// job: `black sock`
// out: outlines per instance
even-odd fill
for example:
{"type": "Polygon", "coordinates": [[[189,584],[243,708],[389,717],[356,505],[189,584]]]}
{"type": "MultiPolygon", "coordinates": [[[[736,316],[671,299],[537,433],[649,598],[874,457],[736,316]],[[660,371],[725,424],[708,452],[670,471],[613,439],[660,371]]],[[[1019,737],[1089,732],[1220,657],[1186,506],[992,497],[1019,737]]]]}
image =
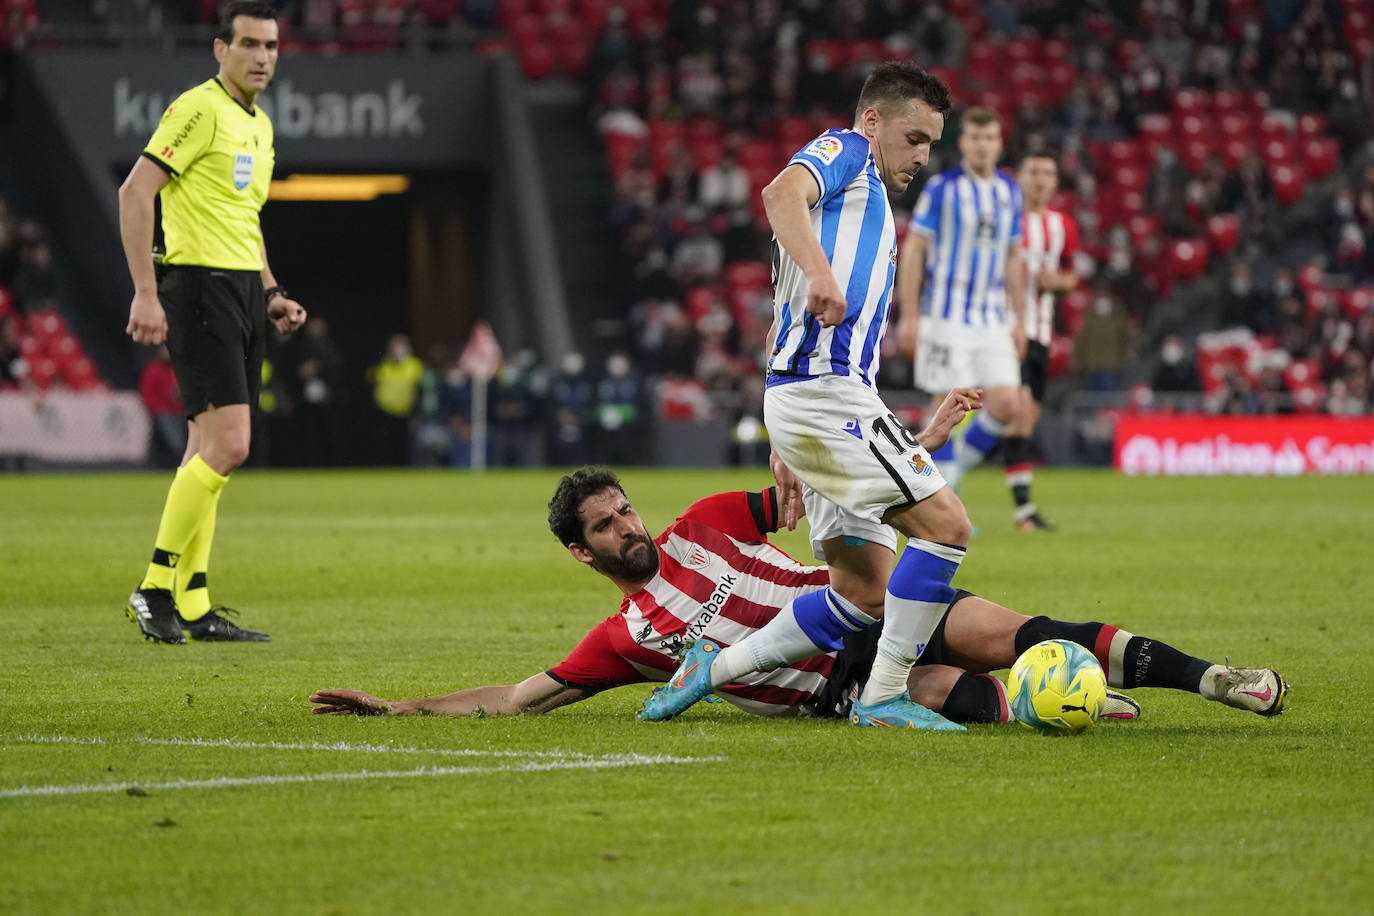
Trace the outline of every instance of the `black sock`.
{"type": "Polygon", "coordinates": [[[1008,436],[1003,438],[1002,443],[1006,472],[1006,481],[1011,490],[1016,507],[1023,507],[1030,502],[1031,469],[1030,464],[1030,439],[1025,436],[1008,436]]]}
{"type": "Polygon", "coordinates": [[[1203,659],[1188,655],[1167,644],[1100,623],[1068,623],[1040,616],[1027,621],[1016,634],[1015,647],[1018,655],[1034,644],[1046,639],[1067,639],[1092,651],[1107,672],[1109,685],[1123,688],[1152,687],[1175,689],[1197,693],[1202,676],[1211,663],[1203,659]]]}
{"type": "Polygon", "coordinates": [[[991,677],[966,673],[958,679],[943,703],[941,714],[952,721],[959,723],[989,723],[1002,721],[1002,701],[1000,692],[991,677]]]}

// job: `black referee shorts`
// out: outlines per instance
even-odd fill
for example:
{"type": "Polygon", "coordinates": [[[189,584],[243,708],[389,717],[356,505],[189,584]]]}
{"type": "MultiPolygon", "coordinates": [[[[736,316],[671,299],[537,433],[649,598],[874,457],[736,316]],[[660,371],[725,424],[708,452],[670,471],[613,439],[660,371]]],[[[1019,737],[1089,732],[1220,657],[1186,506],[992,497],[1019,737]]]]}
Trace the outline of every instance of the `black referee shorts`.
{"type": "Polygon", "coordinates": [[[267,317],[260,273],[190,266],[168,266],[159,285],[159,296],[168,320],[168,347],[187,417],[193,418],[209,407],[245,404],[256,410],[267,337],[267,317]]]}
{"type": "Polygon", "coordinates": [[[1029,387],[1032,396],[1036,403],[1043,404],[1048,380],[1049,364],[1049,350],[1046,345],[1037,341],[1028,340],[1026,354],[1021,365],[1022,384],[1029,387]]]}
{"type": "MultiPolygon", "coordinates": [[[[811,715],[823,718],[847,718],[856,690],[861,688],[870,675],[882,629],[881,622],[847,637],[835,660],[835,664],[826,685],[816,699],[811,715]]],[[[945,624],[951,610],[960,600],[974,595],[966,590],[958,590],[937,626],[925,650],[917,660],[916,666],[945,664],[944,639],[945,624]]]]}

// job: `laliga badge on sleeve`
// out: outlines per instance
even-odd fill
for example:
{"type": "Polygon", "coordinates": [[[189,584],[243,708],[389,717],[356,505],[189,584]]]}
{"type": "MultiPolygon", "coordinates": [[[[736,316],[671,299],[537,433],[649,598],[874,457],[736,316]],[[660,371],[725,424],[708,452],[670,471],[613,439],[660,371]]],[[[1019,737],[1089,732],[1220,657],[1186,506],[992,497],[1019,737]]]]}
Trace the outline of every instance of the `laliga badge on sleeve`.
{"type": "Polygon", "coordinates": [[[842,142],[836,137],[828,135],[815,139],[803,152],[814,157],[826,165],[831,165],[843,149],[842,142]]]}

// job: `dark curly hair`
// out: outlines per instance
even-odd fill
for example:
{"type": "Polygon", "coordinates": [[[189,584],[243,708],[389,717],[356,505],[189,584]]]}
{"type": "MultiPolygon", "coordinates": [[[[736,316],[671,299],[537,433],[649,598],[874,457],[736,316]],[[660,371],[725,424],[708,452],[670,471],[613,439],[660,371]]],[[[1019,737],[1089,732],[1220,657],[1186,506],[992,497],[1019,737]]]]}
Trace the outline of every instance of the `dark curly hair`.
{"type": "Polygon", "coordinates": [[[565,547],[575,542],[581,542],[583,535],[583,522],[579,514],[580,506],[585,499],[608,489],[616,489],[624,496],[625,491],[617,475],[607,467],[591,466],[579,469],[561,479],[549,503],[548,524],[551,531],[565,547]]]}

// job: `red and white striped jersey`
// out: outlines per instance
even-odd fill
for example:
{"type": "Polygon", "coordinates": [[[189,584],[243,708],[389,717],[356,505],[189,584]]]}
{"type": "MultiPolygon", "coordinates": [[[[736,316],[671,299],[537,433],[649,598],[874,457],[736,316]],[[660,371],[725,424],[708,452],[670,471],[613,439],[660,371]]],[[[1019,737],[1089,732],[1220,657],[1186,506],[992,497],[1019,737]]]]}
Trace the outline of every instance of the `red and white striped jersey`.
{"type": "Polygon", "coordinates": [[[1052,340],[1055,293],[1038,289],[1037,278],[1042,270],[1070,270],[1079,245],[1078,229],[1072,217],[1063,212],[1047,208],[1039,212],[1025,211],[1023,224],[1022,241],[1027,268],[1026,299],[1026,328],[1027,338],[1049,346],[1052,340]]]}
{"type": "MultiPolygon", "coordinates": [[[[660,557],[660,570],[642,590],[624,599],[618,612],[593,628],[562,662],[547,672],[563,684],[597,690],[637,683],[666,680],[678,665],[674,658],[687,638],[708,638],[724,647],[740,641],[769,621],[796,596],[825,587],[829,581],[827,568],[804,566],[767,541],[767,535],[777,529],[776,490],[761,493],[727,492],[697,502],[656,539],[660,557]]],[[[823,689],[834,664],[834,652],[754,675],[719,688],[720,695],[743,710],[760,715],[795,715],[823,689]]]]}

